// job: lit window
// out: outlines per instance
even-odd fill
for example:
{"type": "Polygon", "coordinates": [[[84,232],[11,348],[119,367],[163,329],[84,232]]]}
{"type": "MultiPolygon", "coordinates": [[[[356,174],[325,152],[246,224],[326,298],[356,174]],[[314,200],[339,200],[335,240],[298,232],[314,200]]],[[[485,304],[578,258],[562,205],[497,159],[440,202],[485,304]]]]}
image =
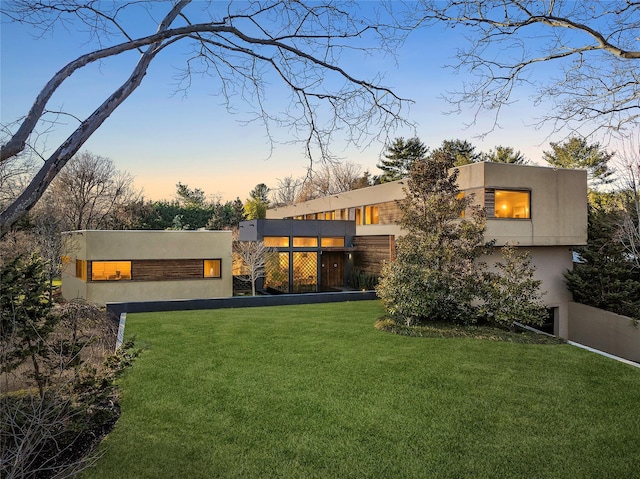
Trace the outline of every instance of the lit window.
{"type": "Polygon", "coordinates": [[[494,214],[495,218],[508,218],[529,219],[531,218],[530,207],[530,191],[495,190],[495,199],[494,214]]]}
{"type": "Polygon", "coordinates": [[[93,261],[91,264],[91,281],[108,281],[131,280],[131,261],[93,261]]]}
{"type": "Polygon", "coordinates": [[[270,288],[287,293],[289,292],[289,253],[269,252],[265,254],[265,273],[264,284],[265,288],[270,288]]]}
{"type": "Polygon", "coordinates": [[[263,239],[264,246],[269,247],[289,247],[289,237],[285,236],[265,236],[263,239]]]}
{"type": "Polygon", "coordinates": [[[204,260],[204,278],[221,278],[221,259],[214,259],[212,260],[204,260]]]}
{"type": "MultiPolygon", "coordinates": [[[[456,197],[459,201],[460,200],[464,199],[465,195],[465,193],[463,192],[459,192],[456,197]]],[[[465,210],[462,210],[460,217],[464,218],[465,216],[465,210]]]]}
{"type": "Polygon", "coordinates": [[[365,224],[378,224],[379,217],[378,216],[378,206],[366,206],[365,209],[365,224]]]}
{"type": "Polygon", "coordinates": [[[325,213],[325,219],[328,220],[334,220],[335,218],[335,211],[330,211],[325,213]]]}
{"type": "Polygon", "coordinates": [[[355,221],[356,225],[362,225],[362,212],[361,208],[356,208],[355,211],[355,221]]]}
{"type": "Polygon", "coordinates": [[[76,277],[77,277],[85,281],[87,280],[87,261],[85,260],[80,260],[76,259],[76,277]]]}
{"type": "Polygon", "coordinates": [[[317,215],[315,214],[307,214],[306,216],[305,214],[305,219],[308,220],[313,220],[317,219],[317,215]]]}
{"type": "Polygon", "coordinates": [[[293,247],[317,247],[318,245],[318,241],[317,237],[294,237],[293,240],[293,247]]]}
{"type": "Polygon", "coordinates": [[[294,293],[313,292],[317,292],[317,253],[313,252],[293,252],[292,278],[293,280],[292,289],[294,293]]]}
{"type": "Polygon", "coordinates": [[[340,219],[341,220],[347,220],[348,218],[348,210],[346,209],[342,209],[340,210],[336,210],[336,217],[340,219]]]}
{"type": "Polygon", "coordinates": [[[345,238],[343,237],[322,237],[321,240],[321,247],[327,247],[325,248],[334,247],[344,247],[345,243],[345,238]]]}

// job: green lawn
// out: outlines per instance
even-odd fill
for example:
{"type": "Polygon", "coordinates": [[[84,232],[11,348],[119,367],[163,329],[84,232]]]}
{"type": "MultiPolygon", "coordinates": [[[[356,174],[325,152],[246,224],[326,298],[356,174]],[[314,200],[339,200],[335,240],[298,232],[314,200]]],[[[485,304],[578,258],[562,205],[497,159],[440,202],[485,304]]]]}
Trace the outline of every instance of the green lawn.
{"type": "Polygon", "coordinates": [[[417,477],[620,478],[638,477],[640,466],[640,370],[568,345],[529,345],[472,339],[438,339],[403,337],[375,330],[372,323],[384,313],[378,301],[316,305],[127,315],[127,336],[145,350],[122,379],[122,415],[114,431],[103,442],[104,457],[84,477],[107,478],[302,478],[413,478],[417,477]]]}

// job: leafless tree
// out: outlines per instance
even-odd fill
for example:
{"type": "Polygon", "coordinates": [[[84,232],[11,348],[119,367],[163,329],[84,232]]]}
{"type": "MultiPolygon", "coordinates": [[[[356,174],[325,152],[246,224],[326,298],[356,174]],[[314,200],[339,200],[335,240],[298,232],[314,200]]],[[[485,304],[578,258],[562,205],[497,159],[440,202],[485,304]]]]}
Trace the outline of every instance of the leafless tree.
{"type": "Polygon", "coordinates": [[[27,155],[18,155],[0,163],[0,208],[9,204],[17,198],[26,185],[25,182],[34,170],[34,164],[31,157],[27,157],[27,155]]]}
{"type": "Polygon", "coordinates": [[[78,435],[74,441],[69,441],[70,433],[68,429],[69,423],[81,415],[81,411],[74,411],[71,399],[57,395],[52,391],[46,396],[26,396],[20,400],[1,400],[0,411],[3,415],[3,423],[0,429],[1,456],[0,471],[5,479],[34,479],[42,477],[70,478],[79,476],[80,472],[95,464],[101,454],[75,455],[73,450],[82,450],[96,444],[81,444],[86,438],[78,435]],[[43,451],[49,452],[48,457],[43,451]]]}
{"type": "Polygon", "coordinates": [[[34,211],[33,219],[34,227],[32,234],[36,245],[41,257],[45,260],[45,266],[49,286],[48,295],[51,302],[53,298],[53,283],[56,278],[59,278],[62,270],[62,256],[65,251],[64,244],[65,239],[61,234],[63,230],[61,223],[59,212],[51,202],[40,202],[34,211]]]}
{"type": "Polygon", "coordinates": [[[304,184],[304,178],[295,178],[291,175],[281,179],[277,179],[277,186],[271,192],[272,199],[271,200],[272,205],[276,207],[281,206],[288,206],[296,203],[304,184]]]}
{"type": "MultiPolygon", "coordinates": [[[[63,2],[38,2],[30,0],[16,0],[0,4],[0,13],[5,21],[13,21],[47,31],[61,24],[68,28],[88,31],[91,40],[97,40],[98,48],[79,57],[61,68],[42,89],[22,121],[2,129],[9,132],[2,141],[0,164],[25,151],[40,126],[48,119],[50,98],[66,80],[87,65],[99,61],[107,69],[108,60],[127,52],[139,52],[139,57],[128,79],[110,95],[87,118],[79,118],[79,125],[52,153],[40,155],[46,159],[27,187],[0,215],[0,235],[4,235],[16,221],[32,208],[58,173],[108,117],[138,88],[152,63],[159,54],[177,42],[190,45],[191,53],[184,67],[181,88],[187,88],[194,74],[207,74],[217,80],[218,93],[229,109],[233,109],[232,100],[239,98],[252,106],[254,114],[248,121],[263,122],[268,135],[272,126],[289,128],[304,145],[308,156],[316,145],[322,156],[330,156],[329,146],[333,133],[339,130],[346,132],[350,140],[361,143],[384,133],[399,122],[401,109],[405,101],[380,83],[378,77],[359,78],[342,66],[342,54],[358,49],[364,54],[393,53],[400,38],[397,28],[377,21],[377,9],[359,8],[356,3],[330,0],[314,2],[279,0],[203,4],[186,0],[167,2],[98,2],[87,0],[70,0],[63,2]],[[290,104],[282,106],[282,113],[269,112],[265,106],[268,84],[278,78],[290,92],[290,104]],[[134,14],[137,33],[146,30],[147,34],[135,35],[126,28],[134,14]],[[139,20],[161,18],[152,28],[139,20]]],[[[73,112],[61,112],[71,117],[73,112]]]]}
{"type": "Polygon", "coordinates": [[[496,127],[501,109],[512,102],[516,88],[534,86],[537,91],[533,97],[534,106],[553,99],[551,112],[540,119],[540,123],[552,124],[555,132],[565,127],[573,131],[579,128],[586,134],[597,132],[616,134],[636,126],[640,121],[640,52],[637,45],[640,28],[640,3],[629,0],[608,1],[604,0],[577,1],[573,0],[423,0],[416,10],[416,22],[428,27],[436,23],[443,23],[458,30],[466,36],[468,46],[459,50],[454,70],[464,75],[465,82],[461,90],[447,97],[459,112],[463,105],[471,105],[475,111],[474,124],[481,110],[493,110],[496,127]]]}
{"type": "Polygon", "coordinates": [[[298,201],[305,201],[316,198],[337,194],[359,188],[368,185],[363,185],[363,177],[366,184],[368,176],[367,172],[362,173],[362,167],[357,164],[349,162],[329,162],[324,164],[316,170],[311,171],[302,188],[298,197],[298,201]]]}
{"type": "MultiPolygon", "coordinates": [[[[109,377],[96,372],[96,368],[101,369],[100,363],[113,351],[115,340],[114,323],[98,306],[79,301],[73,301],[56,307],[52,313],[59,318],[54,329],[43,344],[43,350],[39,355],[40,368],[39,375],[46,378],[46,387],[38,393],[32,387],[33,372],[27,361],[16,370],[20,374],[15,377],[3,369],[1,376],[3,394],[0,398],[0,476],[4,478],[77,477],[80,472],[93,464],[99,458],[99,454],[89,453],[101,438],[97,430],[88,430],[86,425],[99,415],[116,414],[113,410],[112,397],[99,397],[103,394],[98,385],[109,377]],[[21,394],[6,394],[20,389],[21,394]]],[[[1,353],[6,353],[5,342],[11,339],[3,335],[1,353]]]]}
{"type": "Polygon", "coordinates": [[[640,135],[636,141],[631,137],[628,139],[620,159],[619,173],[621,176],[621,187],[623,202],[622,220],[619,231],[620,240],[625,247],[629,257],[634,263],[636,268],[640,271],[640,135]]]}
{"type": "Polygon", "coordinates": [[[140,199],[140,193],[134,189],[133,178],[128,172],[117,170],[110,159],[93,154],[87,151],[83,151],[74,156],[59,173],[51,186],[46,203],[56,205],[55,209],[61,217],[60,223],[68,230],[113,228],[118,221],[115,213],[122,207],[140,199]]]}
{"type": "Polygon", "coordinates": [[[265,277],[266,273],[265,267],[267,254],[276,251],[272,248],[266,247],[263,241],[234,241],[234,252],[241,274],[237,276],[246,281],[251,283],[252,289],[252,295],[256,296],[256,281],[261,278],[265,277]]]}

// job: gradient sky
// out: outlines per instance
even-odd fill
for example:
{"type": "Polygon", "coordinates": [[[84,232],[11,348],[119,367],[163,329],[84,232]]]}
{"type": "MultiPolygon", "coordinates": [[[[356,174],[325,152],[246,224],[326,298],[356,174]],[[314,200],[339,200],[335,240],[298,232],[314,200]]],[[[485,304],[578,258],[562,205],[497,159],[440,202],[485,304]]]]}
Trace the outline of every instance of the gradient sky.
{"type": "MultiPolygon", "coordinates": [[[[174,196],[176,182],[182,182],[228,201],[237,197],[244,200],[255,185],[261,182],[275,188],[278,178],[304,176],[308,164],[299,145],[277,145],[271,155],[265,131],[258,126],[241,124],[247,118],[244,114],[229,115],[208,78],[196,78],[186,94],[175,94],[176,73],[184,63],[182,52],[164,51],[151,67],[141,86],[126,100],[85,145],[84,149],[113,160],[117,168],[134,174],[136,184],[149,199],[168,199],[174,196]]],[[[468,139],[482,152],[499,145],[511,146],[520,151],[532,162],[542,164],[542,151],[549,149],[548,130],[537,130],[531,126],[540,114],[527,99],[527,91],[518,91],[520,100],[505,110],[500,120],[503,128],[490,133],[482,140],[475,137],[491,128],[492,114],[482,115],[479,125],[465,130],[471,114],[443,115],[452,107],[438,97],[450,90],[460,88],[464,79],[444,67],[453,61],[456,45],[463,41],[460,30],[430,28],[415,32],[397,53],[397,65],[388,59],[376,61],[355,56],[349,60],[348,70],[356,76],[366,76],[377,70],[384,75],[383,85],[393,88],[397,94],[416,101],[405,113],[406,117],[417,124],[417,130],[398,130],[390,136],[418,137],[433,149],[446,139],[468,139]]],[[[1,32],[0,120],[4,125],[25,115],[41,88],[55,72],[68,62],[93,49],[72,27],[57,29],[53,34],[37,39],[27,27],[3,22],[1,32]]],[[[128,74],[138,55],[128,54],[120,58],[89,66],[66,82],[49,104],[49,108],[73,112],[79,116],[93,110],[128,74]]],[[[376,166],[385,145],[376,142],[363,151],[334,144],[334,151],[346,160],[359,164],[373,174],[379,173],[376,166]]],[[[70,118],[60,117],[58,122],[43,140],[51,151],[77,123],[70,118]]],[[[277,106],[283,92],[275,86],[268,101],[277,106]]],[[[286,139],[286,132],[275,132],[282,139],[286,139]]]]}

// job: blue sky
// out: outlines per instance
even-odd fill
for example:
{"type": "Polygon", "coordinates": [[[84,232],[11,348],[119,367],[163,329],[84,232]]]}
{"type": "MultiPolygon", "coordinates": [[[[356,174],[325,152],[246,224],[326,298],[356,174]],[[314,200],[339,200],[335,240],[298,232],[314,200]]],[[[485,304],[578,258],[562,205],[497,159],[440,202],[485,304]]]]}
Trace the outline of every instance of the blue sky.
{"type": "MultiPolygon", "coordinates": [[[[183,51],[165,51],[151,67],[141,86],[106,122],[85,145],[85,149],[113,160],[117,168],[128,171],[135,176],[136,187],[143,188],[146,197],[152,199],[172,198],[178,181],[228,200],[237,196],[244,200],[255,185],[262,182],[275,188],[278,178],[304,176],[308,163],[299,145],[277,145],[271,156],[265,130],[256,125],[243,126],[244,114],[229,115],[209,78],[196,78],[186,94],[175,94],[177,69],[185,65],[183,51]]],[[[479,126],[465,129],[470,113],[459,115],[443,115],[451,106],[439,98],[449,89],[459,88],[464,79],[443,67],[453,61],[456,44],[462,41],[461,31],[430,28],[414,33],[397,53],[397,65],[388,59],[374,60],[353,56],[346,68],[356,76],[366,76],[377,71],[384,75],[383,85],[391,87],[401,96],[416,101],[405,113],[406,117],[417,124],[417,130],[397,130],[392,137],[417,135],[428,147],[437,147],[443,140],[457,138],[470,140],[478,150],[487,151],[496,145],[513,146],[534,163],[541,163],[542,150],[548,149],[548,132],[531,127],[539,113],[526,98],[527,91],[520,91],[520,101],[504,111],[501,121],[502,128],[491,133],[481,140],[474,137],[490,128],[492,118],[490,113],[481,116],[479,126]]],[[[46,81],[67,62],[93,49],[75,29],[57,29],[53,35],[34,39],[32,30],[20,25],[3,23],[1,33],[0,120],[4,125],[24,115],[46,81]]],[[[79,116],[91,111],[126,78],[138,55],[129,54],[87,67],[67,81],[49,105],[51,109],[69,111],[79,116]]],[[[348,148],[338,141],[333,150],[346,160],[359,164],[374,175],[384,145],[378,142],[363,150],[348,148]]],[[[60,117],[59,122],[44,139],[51,150],[77,124],[70,118],[60,117]]],[[[282,90],[275,85],[267,100],[277,106],[282,100],[282,90]]],[[[287,139],[287,132],[275,132],[282,139],[287,139]]]]}

